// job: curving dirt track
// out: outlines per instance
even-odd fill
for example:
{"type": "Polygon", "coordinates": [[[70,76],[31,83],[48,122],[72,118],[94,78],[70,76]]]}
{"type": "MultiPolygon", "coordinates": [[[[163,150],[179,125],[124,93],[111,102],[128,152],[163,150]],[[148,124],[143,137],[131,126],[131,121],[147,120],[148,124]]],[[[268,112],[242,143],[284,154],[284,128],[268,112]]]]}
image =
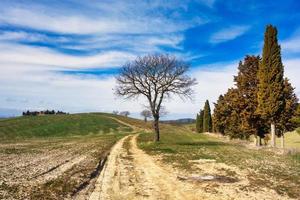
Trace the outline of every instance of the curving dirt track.
{"type": "Polygon", "coordinates": [[[226,165],[222,163],[199,163],[202,170],[208,173],[211,173],[219,168],[234,170],[239,176],[239,181],[229,182],[200,181],[195,179],[189,180],[179,176],[185,172],[176,171],[173,167],[161,163],[154,157],[147,154],[137,147],[136,139],[138,135],[131,135],[123,138],[113,147],[106,163],[100,175],[96,181],[94,189],[89,198],[91,200],[136,200],[140,199],[155,200],[170,200],[181,200],[185,199],[194,200],[206,199],[210,200],[221,199],[268,199],[272,200],[279,199],[290,199],[285,196],[279,196],[275,191],[264,189],[243,190],[243,187],[249,184],[244,172],[232,167],[226,165]]]}
{"type": "Polygon", "coordinates": [[[207,199],[207,197],[196,195],[191,188],[187,188],[183,182],[179,181],[176,175],[171,173],[157,164],[155,162],[152,158],[141,150],[137,148],[136,139],[137,135],[132,136],[128,136],[122,139],[113,147],[106,165],[96,183],[95,189],[91,195],[89,200],[108,199],[152,199],[172,199],[176,200],[183,199],[207,199]]]}

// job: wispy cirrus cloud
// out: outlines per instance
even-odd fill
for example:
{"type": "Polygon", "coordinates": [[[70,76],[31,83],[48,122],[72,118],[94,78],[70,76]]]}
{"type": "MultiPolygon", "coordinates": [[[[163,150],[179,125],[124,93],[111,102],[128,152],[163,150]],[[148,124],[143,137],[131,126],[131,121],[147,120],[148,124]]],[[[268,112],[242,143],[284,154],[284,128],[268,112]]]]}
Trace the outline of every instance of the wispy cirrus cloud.
{"type": "Polygon", "coordinates": [[[214,44],[221,43],[232,40],[242,35],[247,32],[250,28],[250,26],[246,26],[242,25],[244,26],[231,26],[227,28],[223,29],[222,29],[211,35],[210,40],[210,42],[214,44]]]}
{"type": "MultiPolygon", "coordinates": [[[[61,54],[60,58],[72,51],[76,51],[78,59],[71,55],[66,57],[67,62],[70,58],[80,64],[83,63],[89,64],[90,62],[86,62],[86,57],[79,54],[90,54],[88,61],[96,58],[98,53],[103,51],[116,52],[122,52],[122,54],[133,54],[138,55],[156,52],[174,51],[178,54],[180,53],[176,51],[183,51],[183,43],[185,39],[184,31],[190,28],[198,26],[207,23],[211,19],[200,13],[190,13],[189,8],[194,1],[183,2],[178,0],[174,1],[162,1],[158,0],[150,1],[119,1],[107,0],[99,2],[91,1],[75,1],[71,0],[72,6],[69,3],[55,0],[50,4],[43,2],[36,2],[25,3],[21,1],[13,1],[3,0],[0,9],[1,14],[0,19],[0,27],[13,27],[8,30],[0,31],[0,42],[27,43],[32,43],[36,46],[40,46],[47,47],[52,55],[56,50],[56,55],[61,54]]],[[[194,2],[211,7],[215,1],[209,0],[202,0],[194,2]]],[[[60,56],[56,56],[54,60],[58,60],[60,56]]],[[[45,55],[45,49],[41,52],[45,55]]],[[[190,52],[184,52],[190,54],[190,52]]]]}
{"type": "Polygon", "coordinates": [[[119,67],[125,62],[123,61],[134,59],[135,55],[126,52],[114,51],[109,51],[101,52],[95,55],[89,56],[79,56],[64,54],[57,52],[47,48],[41,47],[36,47],[21,45],[20,44],[2,43],[0,46],[0,68],[6,69],[8,64],[24,64],[24,68],[28,67],[28,65],[34,65],[39,66],[43,69],[47,68],[47,69],[51,68],[52,70],[69,69],[99,68],[104,68],[119,67]]]}
{"type": "MultiPolygon", "coordinates": [[[[119,33],[132,33],[136,34],[147,33],[168,33],[182,31],[188,28],[201,24],[206,23],[208,19],[203,19],[199,16],[195,16],[190,19],[186,19],[184,15],[172,14],[176,12],[165,7],[163,11],[170,14],[169,16],[163,15],[155,10],[163,6],[163,2],[150,2],[138,1],[134,3],[113,1],[109,2],[103,2],[98,5],[95,1],[92,5],[94,9],[89,13],[84,9],[90,4],[87,4],[81,8],[82,10],[81,14],[75,13],[73,9],[57,10],[51,7],[47,7],[39,5],[29,6],[22,4],[16,7],[11,5],[0,7],[1,13],[0,20],[0,24],[8,24],[18,26],[26,27],[34,29],[61,33],[76,34],[96,34],[119,33]]],[[[180,10],[182,8],[173,8],[171,9],[180,10]]]]}
{"type": "Polygon", "coordinates": [[[4,43],[11,42],[23,42],[32,43],[36,42],[53,43],[62,43],[60,44],[66,43],[71,41],[71,38],[69,38],[65,36],[48,36],[47,34],[34,32],[27,31],[21,30],[0,30],[0,42],[4,43]]]}
{"type": "Polygon", "coordinates": [[[182,34],[178,34],[174,33],[175,34],[166,34],[168,35],[160,34],[137,35],[125,34],[104,34],[96,36],[92,36],[81,40],[77,40],[76,43],[66,44],[62,44],[62,47],[70,49],[80,50],[103,49],[117,49],[127,51],[143,53],[158,52],[162,51],[162,47],[166,47],[170,48],[174,50],[182,50],[182,42],[184,41],[184,37],[182,34]]]}

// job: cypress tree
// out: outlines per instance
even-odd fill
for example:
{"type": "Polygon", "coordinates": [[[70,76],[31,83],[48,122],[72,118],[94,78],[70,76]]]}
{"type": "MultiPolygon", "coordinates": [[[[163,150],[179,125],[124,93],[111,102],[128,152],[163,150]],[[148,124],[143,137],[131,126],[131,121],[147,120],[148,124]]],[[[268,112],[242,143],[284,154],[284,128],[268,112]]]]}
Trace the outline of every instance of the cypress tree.
{"type": "Polygon", "coordinates": [[[197,133],[202,133],[203,131],[203,114],[204,114],[203,110],[200,110],[199,114],[197,114],[196,123],[196,129],[197,133]]]}
{"type": "Polygon", "coordinates": [[[204,110],[200,110],[199,121],[199,133],[203,133],[203,126],[204,114],[204,110]]]}
{"type": "Polygon", "coordinates": [[[223,135],[225,134],[226,123],[226,119],[228,115],[228,111],[227,109],[225,100],[223,95],[220,95],[216,103],[214,103],[213,121],[213,125],[214,129],[215,132],[220,133],[223,135]]]}
{"type": "Polygon", "coordinates": [[[264,41],[264,45],[263,49],[262,60],[259,66],[258,75],[259,82],[258,87],[258,96],[257,94],[258,102],[257,113],[259,114],[266,120],[271,124],[271,146],[275,146],[275,125],[279,122],[280,116],[284,109],[284,84],[283,75],[284,71],[283,66],[281,59],[281,53],[280,46],[277,40],[277,29],[271,25],[268,25],[265,32],[264,41]]]}
{"type": "Polygon", "coordinates": [[[248,138],[243,133],[241,129],[241,125],[242,123],[240,115],[241,111],[239,107],[240,105],[240,99],[241,99],[237,88],[230,88],[224,96],[225,106],[226,115],[225,124],[225,135],[227,135],[231,138],[238,138],[243,139],[248,138]]]}
{"type": "Polygon", "coordinates": [[[199,120],[200,116],[197,112],[196,119],[196,132],[199,133],[200,131],[200,121],[199,120]]]}
{"type": "Polygon", "coordinates": [[[266,132],[265,129],[266,126],[265,123],[256,112],[257,105],[258,79],[257,75],[259,66],[260,58],[259,56],[246,56],[243,62],[241,60],[238,67],[238,72],[237,76],[234,76],[234,81],[237,88],[230,88],[224,96],[221,95],[215,105],[214,115],[213,119],[216,130],[221,133],[229,136],[232,138],[248,139],[252,135],[259,136],[259,142],[266,132]]]}
{"type": "Polygon", "coordinates": [[[257,77],[260,59],[260,56],[246,56],[243,62],[239,63],[238,71],[238,75],[233,78],[237,87],[239,97],[239,101],[237,101],[238,106],[237,104],[236,108],[238,109],[237,113],[239,113],[240,118],[241,122],[240,125],[240,129],[244,135],[243,139],[244,138],[249,138],[251,135],[258,136],[259,146],[261,143],[261,138],[264,137],[265,132],[261,128],[265,125],[258,114],[255,112],[258,104],[257,100],[258,84],[258,77],[257,77]]]}
{"type": "Polygon", "coordinates": [[[203,132],[211,132],[212,130],[212,122],[211,111],[210,107],[209,102],[210,101],[206,100],[204,108],[203,119],[203,132]]]}

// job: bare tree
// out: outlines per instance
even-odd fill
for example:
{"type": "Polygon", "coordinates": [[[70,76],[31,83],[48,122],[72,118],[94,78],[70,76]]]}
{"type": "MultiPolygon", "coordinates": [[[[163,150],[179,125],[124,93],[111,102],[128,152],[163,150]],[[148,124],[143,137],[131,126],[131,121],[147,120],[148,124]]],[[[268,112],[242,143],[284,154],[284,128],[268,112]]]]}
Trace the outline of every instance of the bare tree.
{"type": "Polygon", "coordinates": [[[150,55],[142,57],[138,57],[135,61],[130,62],[126,64],[121,68],[120,73],[116,78],[117,82],[116,91],[115,91],[117,95],[127,98],[136,98],[140,96],[143,96],[147,98],[152,115],[154,119],[154,128],[156,135],[155,142],[160,140],[159,124],[160,112],[163,100],[165,97],[169,97],[174,94],[179,95],[182,99],[187,98],[191,99],[193,91],[190,87],[196,84],[196,80],[189,77],[186,74],[189,68],[188,64],[169,55],[155,55],[150,55]]]}
{"type": "Polygon", "coordinates": [[[146,110],[144,110],[139,114],[144,117],[144,121],[147,122],[147,118],[151,118],[152,116],[152,114],[150,110],[144,109],[146,110]]]}
{"type": "Polygon", "coordinates": [[[130,113],[129,111],[123,111],[119,113],[119,115],[127,117],[131,114],[130,113]]]}
{"type": "Polygon", "coordinates": [[[115,109],[112,113],[116,115],[120,114],[118,113],[120,112],[116,110],[115,109]]]}

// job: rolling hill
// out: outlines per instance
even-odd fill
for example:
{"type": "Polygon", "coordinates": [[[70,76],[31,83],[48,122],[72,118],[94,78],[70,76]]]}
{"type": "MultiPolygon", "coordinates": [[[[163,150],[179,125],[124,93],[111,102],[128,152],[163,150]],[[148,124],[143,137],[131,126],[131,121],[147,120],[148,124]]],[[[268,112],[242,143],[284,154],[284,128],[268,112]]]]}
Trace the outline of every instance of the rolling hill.
{"type": "Polygon", "coordinates": [[[104,134],[118,132],[124,132],[132,131],[132,128],[125,125],[116,120],[114,115],[104,114],[88,113],[90,114],[81,114],[59,115],[30,116],[25,116],[21,117],[11,118],[0,120],[0,139],[4,140],[7,139],[29,138],[40,137],[55,137],[76,136],[94,134],[104,134]]]}

